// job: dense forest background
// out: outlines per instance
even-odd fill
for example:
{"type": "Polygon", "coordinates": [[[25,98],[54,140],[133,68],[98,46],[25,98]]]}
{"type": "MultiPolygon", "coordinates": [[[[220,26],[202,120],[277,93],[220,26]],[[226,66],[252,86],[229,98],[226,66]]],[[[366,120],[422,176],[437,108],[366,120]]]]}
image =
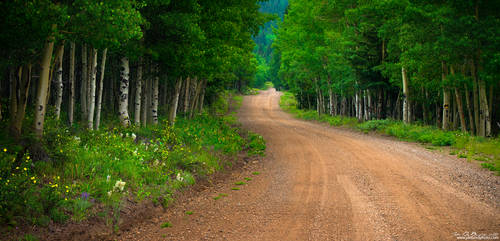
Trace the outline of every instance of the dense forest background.
{"type": "MultiPolygon", "coordinates": [[[[500,77],[500,18],[498,1],[466,0],[457,1],[409,0],[366,1],[352,0],[324,1],[318,0],[290,0],[287,13],[275,33],[272,56],[266,73],[276,77],[268,77],[279,87],[283,85],[293,93],[300,109],[314,109],[320,115],[355,117],[360,121],[388,118],[405,122],[433,125],[444,130],[458,130],[481,136],[490,136],[498,132],[500,126],[499,99],[500,77]]],[[[265,54],[267,50],[259,50],[265,54]]]]}
{"type": "Polygon", "coordinates": [[[264,13],[274,14],[276,18],[273,20],[266,23],[262,26],[258,35],[254,37],[256,45],[253,51],[256,57],[258,65],[256,74],[253,86],[258,87],[263,87],[265,82],[271,82],[278,83],[277,73],[271,73],[270,64],[277,64],[278,59],[273,59],[273,52],[272,45],[276,37],[274,29],[278,27],[278,23],[283,20],[288,4],[288,0],[268,0],[270,1],[260,2],[260,11],[264,13]]]}

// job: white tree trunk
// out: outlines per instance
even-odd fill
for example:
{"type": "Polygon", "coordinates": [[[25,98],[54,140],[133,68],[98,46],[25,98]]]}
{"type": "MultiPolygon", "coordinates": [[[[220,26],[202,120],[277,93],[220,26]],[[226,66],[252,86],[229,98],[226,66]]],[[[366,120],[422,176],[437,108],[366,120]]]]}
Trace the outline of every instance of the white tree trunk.
{"type": "Polygon", "coordinates": [[[372,110],[373,112],[372,104],[372,100],[370,90],[366,90],[367,98],[367,120],[371,120],[372,118],[372,113],[373,115],[372,110]]]}
{"type": "Polygon", "coordinates": [[[481,124],[480,123],[480,114],[479,116],[480,109],[478,91],[478,83],[476,70],[475,65],[472,61],[471,66],[471,73],[473,80],[473,99],[474,115],[475,133],[476,135],[480,135],[481,124]]]}
{"type": "Polygon", "coordinates": [[[63,79],[62,81],[63,73],[63,66],[64,46],[64,41],[60,47],[59,47],[57,55],[57,61],[56,82],[56,96],[55,111],[56,119],[58,120],[60,119],[61,107],[63,96],[63,79]]]}
{"type": "Polygon", "coordinates": [[[71,41],[70,46],[70,62],[69,77],[70,97],[69,107],[68,109],[69,121],[70,125],[73,125],[74,119],[74,113],[75,93],[75,43],[71,41]]]}
{"type": "Polygon", "coordinates": [[[128,105],[129,83],[129,61],[127,57],[122,57],[121,60],[120,81],[120,85],[119,108],[119,116],[122,126],[127,127],[130,125],[130,122],[128,110],[128,105]]]}
{"type": "Polygon", "coordinates": [[[87,74],[88,65],[87,58],[87,45],[83,43],[82,50],[82,65],[81,82],[80,95],[81,113],[81,117],[82,121],[85,121],[87,116],[87,79],[88,75],[87,74]]]}
{"type": "Polygon", "coordinates": [[[147,125],[148,121],[150,121],[148,117],[149,117],[150,113],[149,111],[151,94],[150,89],[150,84],[151,80],[150,75],[151,77],[151,71],[149,71],[149,73],[144,82],[143,90],[143,94],[142,113],[142,117],[141,115],[142,121],[142,125],[145,127],[147,125]]]}
{"type": "Polygon", "coordinates": [[[409,104],[408,100],[409,96],[409,90],[407,72],[405,68],[406,67],[402,67],[402,72],[403,92],[403,121],[404,123],[408,123],[410,122],[409,109],[409,104]]]}
{"type": "Polygon", "coordinates": [[[178,105],[180,92],[182,82],[182,78],[180,77],[175,86],[175,90],[171,108],[170,112],[169,121],[170,125],[174,125],[175,122],[178,105]]]}
{"type": "Polygon", "coordinates": [[[13,119],[13,126],[11,127],[14,133],[14,139],[19,140],[21,133],[23,121],[25,116],[25,111],[27,102],[29,87],[30,89],[31,75],[31,68],[32,70],[31,64],[27,64],[19,69],[22,70],[18,79],[17,88],[17,98],[18,96],[17,105],[17,110],[14,109],[15,115],[10,117],[13,119]]]}
{"type": "Polygon", "coordinates": [[[486,93],[486,85],[484,80],[480,78],[479,81],[479,91],[480,113],[480,135],[483,136],[490,136],[491,134],[491,122],[490,118],[489,109],[486,93]]]}
{"type": "Polygon", "coordinates": [[[335,115],[334,110],[335,109],[334,106],[333,99],[334,99],[333,95],[333,91],[331,85],[330,87],[330,82],[329,84],[329,91],[328,89],[329,93],[328,92],[329,96],[329,105],[330,115],[333,116],[335,115]]]}
{"type": "Polygon", "coordinates": [[[364,90],[363,93],[363,105],[364,115],[364,119],[365,121],[368,120],[368,103],[367,94],[367,90],[364,90]]]}
{"type": "Polygon", "coordinates": [[[155,72],[155,74],[152,85],[152,92],[151,111],[152,121],[153,125],[157,125],[158,123],[158,114],[159,88],[159,67],[160,66],[156,65],[155,72]]]}
{"type": "Polygon", "coordinates": [[[142,71],[143,67],[142,58],[140,58],[138,62],[139,62],[137,72],[136,92],[135,100],[134,123],[138,126],[142,125],[141,124],[141,107],[142,95],[141,97],[142,91],[142,81],[143,83],[142,76],[142,71]]]}
{"type": "Polygon", "coordinates": [[[187,113],[189,105],[189,101],[190,85],[190,77],[187,77],[186,80],[185,91],[184,100],[184,104],[183,102],[184,106],[183,106],[184,108],[184,113],[187,113]]]}
{"type": "Polygon", "coordinates": [[[97,103],[96,121],[95,128],[97,130],[99,130],[100,123],[101,117],[102,101],[103,93],[103,89],[105,69],[107,54],[107,48],[103,50],[101,65],[101,73],[100,77],[98,94],[97,103]]]}
{"type": "Polygon", "coordinates": [[[200,98],[198,106],[199,109],[198,110],[200,114],[203,110],[204,101],[206,85],[207,85],[207,80],[203,80],[203,83],[201,91],[200,98]]]}
{"type": "Polygon", "coordinates": [[[94,125],[94,118],[96,99],[96,94],[95,96],[96,90],[96,86],[97,64],[97,56],[98,52],[96,48],[92,48],[92,62],[90,82],[88,110],[89,110],[88,114],[88,118],[87,122],[89,131],[90,130],[92,130],[94,125]]]}
{"type": "MultiPolygon", "coordinates": [[[[50,65],[54,44],[54,39],[50,35],[45,44],[41,61],[39,82],[37,92],[35,114],[35,133],[38,138],[42,138],[43,134],[44,121],[46,110],[46,99],[48,90],[50,69],[50,65]]],[[[51,27],[55,28],[55,24],[51,27]]]]}
{"type": "MultiPolygon", "coordinates": [[[[449,129],[450,111],[450,94],[448,89],[444,86],[443,89],[443,114],[442,119],[443,117],[442,124],[442,128],[443,130],[447,130],[449,129]]],[[[442,64],[442,77],[443,83],[446,78],[447,74],[447,68],[444,62],[442,64]]]]}
{"type": "Polygon", "coordinates": [[[359,107],[359,93],[360,92],[356,91],[355,96],[355,115],[358,120],[360,120],[359,109],[358,111],[359,107]]]}

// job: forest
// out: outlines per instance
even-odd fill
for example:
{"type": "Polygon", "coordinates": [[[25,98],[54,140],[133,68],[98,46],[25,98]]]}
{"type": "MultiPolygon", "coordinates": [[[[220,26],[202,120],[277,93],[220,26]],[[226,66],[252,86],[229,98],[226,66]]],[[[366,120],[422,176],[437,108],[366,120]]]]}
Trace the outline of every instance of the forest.
{"type": "Polygon", "coordinates": [[[254,148],[265,148],[262,138],[234,127],[234,117],[224,118],[229,108],[227,100],[232,98],[229,91],[241,91],[249,85],[256,72],[256,61],[252,52],[255,44],[251,37],[257,35],[261,25],[274,17],[260,12],[259,1],[237,0],[218,1],[202,0],[108,0],[104,1],[86,0],[63,1],[41,0],[17,0],[0,2],[0,121],[2,125],[0,147],[0,220],[2,231],[25,225],[45,226],[52,222],[64,222],[69,219],[82,220],[96,212],[97,203],[105,204],[107,220],[114,226],[119,218],[119,210],[129,192],[138,200],[146,198],[167,205],[174,190],[191,183],[194,175],[207,175],[226,165],[227,160],[245,148],[254,154],[262,152],[254,148]]]}
{"type": "Polygon", "coordinates": [[[369,1],[343,0],[336,1],[304,0],[291,0],[284,20],[275,31],[276,37],[273,46],[272,61],[269,66],[269,72],[274,75],[275,86],[288,88],[297,100],[299,109],[315,109],[319,115],[356,117],[359,121],[382,119],[401,120],[406,123],[418,123],[436,126],[444,130],[457,130],[479,136],[494,136],[500,128],[499,98],[497,94],[500,89],[500,15],[497,10],[500,6],[497,1],[434,1],[430,0],[420,1],[405,0],[369,1]]]}
{"type": "Polygon", "coordinates": [[[270,72],[270,65],[276,61],[276,59],[272,59],[274,50],[272,45],[276,37],[274,30],[278,27],[278,23],[282,21],[286,10],[288,6],[288,0],[271,0],[260,2],[261,7],[260,11],[264,13],[272,14],[277,18],[267,22],[262,26],[258,35],[253,38],[256,44],[254,51],[257,61],[257,72],[253,83],[252,84],[253,87],[263,87],[266,82],[277,82],[277,75],[270,72]]]}
{"type": "Polygon", "coordinates": [[[12,0],[0,2],[0,186],[0,239],[15,240],[107,240],[122,239],[143,240],[172,239],[200,240],[283,239],[317,240],[320,234],[326,240],[381,240],[383,235],[398,231],[390,239],[446,240],[456,228],[480,227],[489,230],[498,227],[498,175],[500,171],[500,14],[500,2],[479,0],[263,0],[12,0]],[[349,128],[329,128],[314,122],[304,122],[297,117],[349,128]],[[386,233],[377,233],[381,227],[389,227],[386,233]],[[406,219],[386,219],[393,214],[406,219]],[[156,212],[149,217],[140,210],[156,212]],[[436,230],[436,239],[429,231],[436,230]]]}

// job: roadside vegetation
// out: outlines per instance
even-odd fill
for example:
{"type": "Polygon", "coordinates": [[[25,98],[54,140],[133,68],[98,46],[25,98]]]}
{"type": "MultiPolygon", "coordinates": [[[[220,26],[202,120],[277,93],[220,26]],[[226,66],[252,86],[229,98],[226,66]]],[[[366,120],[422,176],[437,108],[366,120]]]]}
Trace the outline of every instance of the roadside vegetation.
{"type": "Polygon", "coordinates": [[[281,108],[298,118],[306,120],[312,120],[327,123],[333,126],[342,126],[361,131],[365,133],[374,132],[395,137],[401,140],[413,142],[417,142],[434,146],[450,146],[451,150],[450,154],[456,155],[460,158],[466,158],[469,160],[476,160],[481,162],[481,166],[495,172],[500,175],[500,138],[488,138],[475,136],[458,131],[445,131],[434,126],[424,125],[420,123],[406,124],[400,121],[389,119],[360,122],[354,117],[350,117],[322,115],[318,115],[318,112],[313,110],[302,110],[297,108],[297,102],[293,94],[289,92],[285,92],[281,97],[280,104],[281,108]]]}
{"type": "Polygon", "coordinates": [[[232,96],[228,91],[204,112],[190,119],[178,116],[175,126],[171,125],[161,116],[159,125],[121,127],[118,123],[105,125],[100,130],[90,131],[83,129],[66,127],[49,115],[46,122],[43,142],[41,147],[47,155],[40,162],[41,157],[18,144],[2,130],[0,161],[0,221],[6,231],[25,225],[47,226],[53,222],[62,223],[70,220],[77,222],[96,216],[103,218],[109,226],[116,229],[124,202],[128,200],[136,202],[147,200],[166,206],[173,200],[173,195],[177,190],[195,183],[196,179],[203,178],[232,164],[240,152],[245,151],[249,156],[264,155],[266,142],[259,135],[245,131],[238,127],[234,113],[228,113],[229,105],[228,98],[233,98],[232,103],[241,103],[241,96],[232,96]]]}

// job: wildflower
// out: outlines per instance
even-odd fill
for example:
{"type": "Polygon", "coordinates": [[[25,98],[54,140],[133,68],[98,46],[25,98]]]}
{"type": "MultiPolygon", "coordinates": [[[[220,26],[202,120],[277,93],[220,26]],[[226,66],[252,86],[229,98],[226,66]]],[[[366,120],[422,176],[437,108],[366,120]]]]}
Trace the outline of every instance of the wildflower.
{"type": "Polygon", "coordinates": [[[7,149],[5,148],[2,150],[5,152],[7,152],[7,149]]]}
{"type": "Polygon", "coordinates": [[[27,156],[27,160],[31,159],[30,158],[30,156],[27,156]]]}
{"type": "Polygon", "coordinates": [[[133,133],[132,132],[131,136],[133,140],[135,140],[137,136],[133,133]]]}
{"type": "Polygon", "coordinates": [[[82,192],[81,197],[82,200],[88,200],[89,194],[86,192],[82,192]]]}
{"type": "Polygon", "coordinates": [[[110,175],[107,175],[106,180],[106,182],[109,182],[111,177],[110,175]]]}
{"type": "Polygon", "coordinates": [[[179,172],[176,177],[177,180],[182,182],[183,180],[183,178],[179,172]]]}
{"type": "Polygon", "coordinates": [[[27,171],[27,168],[26,167],[22,168],[25,170],[23,171],[27,171]]]}
{"type": "Polygon", "coordinates": [[[33,182],[35,185],[37,181],[35,180],[33,180],[33,182]]]}
{"type": "Polygon", "coordinates": [[[123,191],[124,187],[126,184],[127,183],[120,180],[118,180],[115,184],[114,189],[118,190],[123,191]]]}
{"type": "Polygon", "coordinates": [[[112,191],[108,191],[107,194],[109,198],[112,194],[112,191]]]}

